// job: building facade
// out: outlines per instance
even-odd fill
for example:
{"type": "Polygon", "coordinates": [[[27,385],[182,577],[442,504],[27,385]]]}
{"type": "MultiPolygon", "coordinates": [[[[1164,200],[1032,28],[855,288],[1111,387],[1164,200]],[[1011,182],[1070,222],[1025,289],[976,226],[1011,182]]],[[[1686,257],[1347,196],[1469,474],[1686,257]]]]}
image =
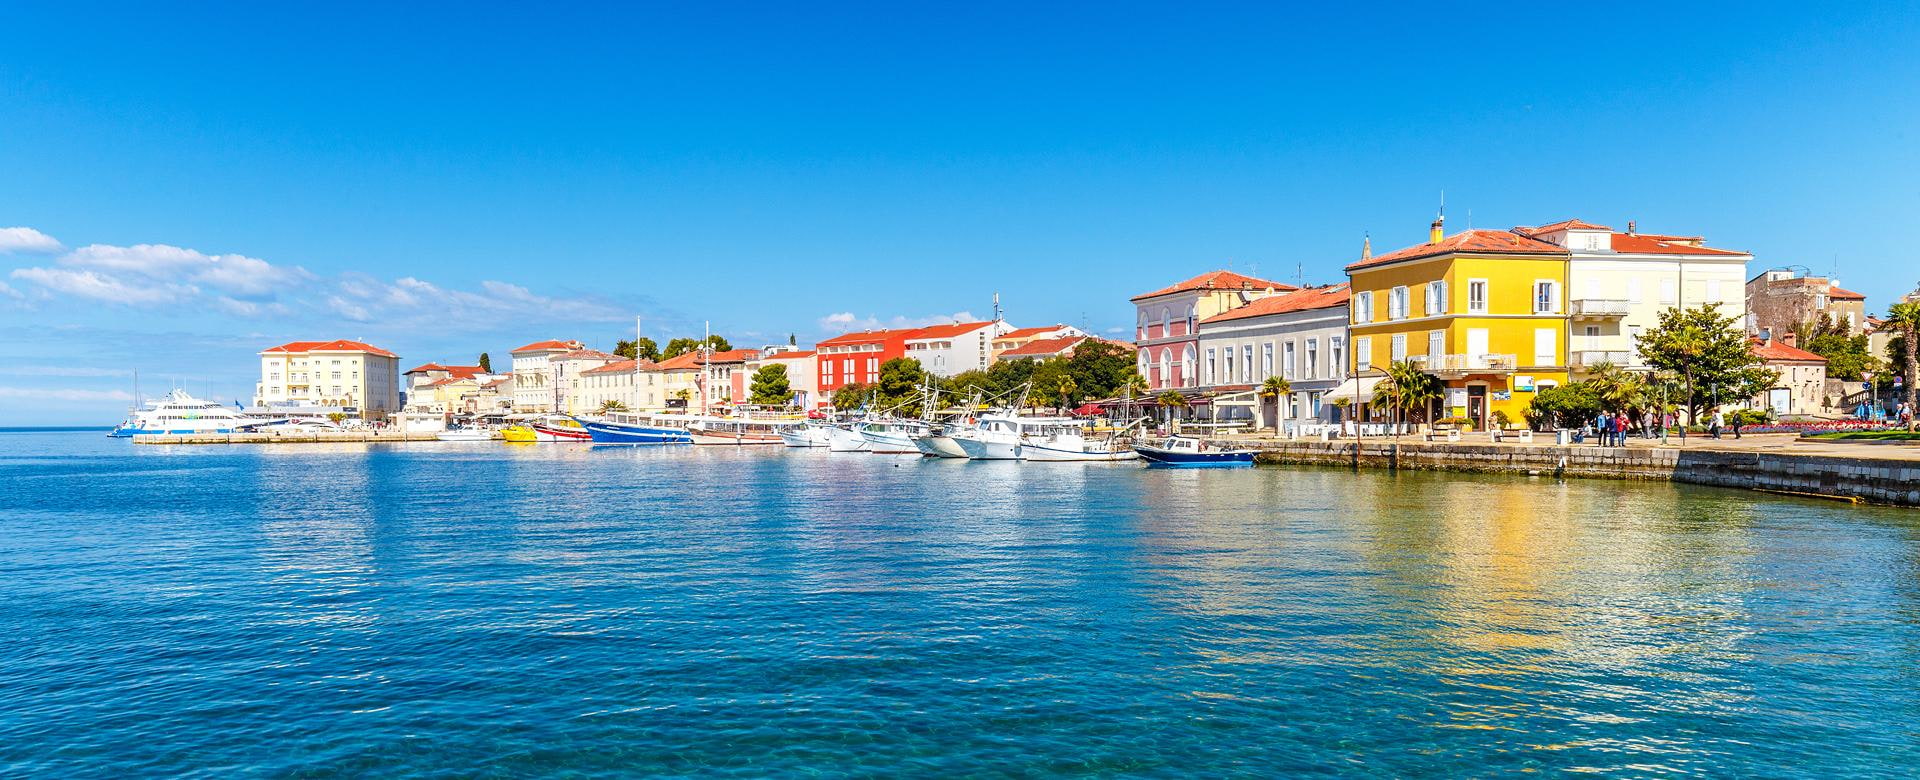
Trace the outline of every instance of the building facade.
{"type": "MultiPolygon", "coordinates": [[[[1434,411],[1445,417],[1465,418],[1481,430],[1501,416],[1517,424],[1537,390],[1567,382],[1567,277],[1570,253],[1565,247],[1510,231],[1468,230],[1446,237],[1438,220],[1432,224],[1428,242],[1347,265],[1351,286],[1351,370],[1358,380],[1378,379],[1392,364],[1404,361],[1439,379],[1444,389],[1434,411]]],[[[1357,380],[1356,396],[1365,383],[1357,380]]]]}
{"type": "Polygon", "coordinates": [[[1825,314],[1834,324],[1843,326],[1848,335],[1858,335],[1868,331],[1865,295],[1839,287],[1839,280],[1802,274],[1790,269],[1772,269],[1756,275],[1746,282],[1744,291],[1745,305],[1751,316],[1747,322],[1750,335],[1757,335],[1763,331],[1779,334],[1793,331],[1796,325],[1816,322],[1825,314]]]}
{"type": "Polygon", "coordinates": [[[520,412],[553,412],[557,410],[556,387],[550,361],[555,356],[583,349],[584,345],[576,340],[548,340],[528,344],[512,351],[514,408],[520,412]]]}
{"type": "Polygon", "coordinates": [[[1637,347],[1642,334],[1657,327],[1664,310],[1717,304],[1721,313],[1745,323],[1746,306],[1742,286],[1750,254],[1706,246],[1703,237],[1639,233],[1631,221],[1626,232],[1574,219],[1534,228],[1517,227],[1514,232],[1567,250],[1567,364],[1576,379],[1582,378],[1603,363],[1641,370],[1648,368],[1637,347]]]}
{"type": "Polygon", "coordinates": [[[1014,329],[1002,321],[982,321],[930,326],[917,329],[904,340],[905,351],[904,356],[918,361],[923,369],[937,376],[950,377],[967,371],[984,370],[993,362],[992,343],[995,338],[1014,329]]]}
{"type": "Polygon", "coordinates": [[[1200,385],[1198,374],[1198,322],[1249,303],[1260,298],[1299,289],[1292,285],[1252,277],[1225,270],[1217,270],[1188,279],[1170,286],[1130,298],[1136,309],[1135,343],[1138,369],[1152,390],[1197,389],[1200,385]]]}
{"type": "Polygon", "coordinates": [[[818,342],[815,346],[820,403],[825,406],[834,391],[845,386],[870,384],[878,379],[880,365],[890,359],[906,356],[906,340],[918,329],[892,329],[848,333],[818,342]]]}
{"type": "Polygon", "coordinates": [[[623,360],[617,355],[590,349],[580,349],[549,356],[547,363],[547,370],[553,393],[556,411],[573,415],[587,414],[597,411],[597,405],[589,406],[580,395],[580,378],[584,372],[623,360]]]}
{"type": "Polygon", "coordinates": [[[1751,349],[1764,367],[1778,372],[1779,376],[1774,385],[1752,402],[1756,406],[1770,410],[1779,416],[1820,414],[1827,411],[1826,394],[1826,377],[1827,359],[1789,344],[1785,338],[1751,338],[1751,349]]]}
{"type": "Polygon", "coordinates": [[[337,407],[344,413],[369,418],[381,418],[400,411],[401,376],[398,355],[355,340],[289,342],[261,351],[261,378],[256,387],[254,406],[292,405],[337,407]]]}
{"type": "Polygon", "coordinates": [[[1337,420],[1337,409],[1326,396],[1346,376],[1345,341],[1350,293],[1346,284],[1301,289],[1264,298],[1202,320],[1198,326],[1199,382],[1203,390],[1216,392],[1235,390],[1243,392],[1236,403],[1216,396],[1215,403],[1230,404],[1250,410],[1257,426],[1290,431],[1302,425],[1337,420]],[[1276,375],[1291,384],[1291,392],[1271,400],[1257,397],[1257,389],[1276,375]]]}
{"type": "Polygon", "coordinates": [[[744,398],[751,399],[751,377],[762,368],[771,365],[779,365],[785,369],[789,387],[793,394],[791,404],[799,408],[813,408],[822,402],[817,377],[817,351],[807,350],[768,348],[762,350],[758,358],[748,362],[746,367],[748,387],[744,398]]]}
{"type": "Polygon", "coordinates": [[[1078,328],[1062,324],[1056,325],[1011,329],[993,338],[990,348],[992,361],[997,361],[1010,350],[1016,349],[1036,340],[1057,339],[1072,337],[1086,337],[1091,335],[1078,328]]]}

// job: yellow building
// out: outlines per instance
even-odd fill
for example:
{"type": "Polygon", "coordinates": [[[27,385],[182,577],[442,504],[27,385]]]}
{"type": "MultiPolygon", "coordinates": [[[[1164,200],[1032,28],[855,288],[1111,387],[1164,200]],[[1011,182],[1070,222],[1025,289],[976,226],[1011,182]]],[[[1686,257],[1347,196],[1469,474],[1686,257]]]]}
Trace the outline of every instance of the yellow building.
{"type": "MultiPolygon", "coordinates": [[[[1469,419],[1477,430],[1486,428],[1499,411],[1517,425],[1537,390],[1567,382],[1567,272],[1570,254],[1567,248],[1509,231],[1469,230],[1445,237],[1437,220],[1427,243],[1378,256],[1366,256],[1347,267],[1352,287],[1352,364],[1358,382],[1342,387],[1371,388],[1392,363],[1405,361],[1440,380],[1446,391],[1430,412],[1469,419]]],[[[1358,389],[1362,403],[1370,397],[1358,389]]]]}

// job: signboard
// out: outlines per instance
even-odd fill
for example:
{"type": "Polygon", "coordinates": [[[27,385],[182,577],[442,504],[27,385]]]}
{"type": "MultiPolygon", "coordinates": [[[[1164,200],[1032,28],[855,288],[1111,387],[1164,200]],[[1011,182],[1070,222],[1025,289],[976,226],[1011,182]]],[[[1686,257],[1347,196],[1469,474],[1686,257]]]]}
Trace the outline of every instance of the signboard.
{"type": "Polygon", "coordinates": [[[1512,393],[1509,391],[1495,391],[1493,394],[1493,399],[1499,401],[1508,401],[1512,400],[1512,393]]]}
{"type": "Polygon", "coordinates": [[[1464,408],[1467,404],[1468,394],[1466,388],[1449,388],[1447,391],[1447,406],[1457,408],[1464,408]]]}
{"type": "Polygon", "coordinates": [[[1513,379],[1513,390],[1525,392],[1533,392],[1535,387],[1535,378],[1530,375],[1516,375],[1513,379]]]}

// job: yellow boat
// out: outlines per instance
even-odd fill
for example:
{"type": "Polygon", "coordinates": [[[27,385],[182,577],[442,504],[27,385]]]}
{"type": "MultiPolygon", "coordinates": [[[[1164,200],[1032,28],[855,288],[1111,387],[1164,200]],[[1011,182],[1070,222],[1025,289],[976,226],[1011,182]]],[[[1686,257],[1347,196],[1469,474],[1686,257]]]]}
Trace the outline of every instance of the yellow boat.
{"type": "Polygon", "coordinates": [[[532,427],[522,425],[512,425],[501,430],[504,441],[511,443],[533,443],[538,441],[537,434],[532,427]]]}

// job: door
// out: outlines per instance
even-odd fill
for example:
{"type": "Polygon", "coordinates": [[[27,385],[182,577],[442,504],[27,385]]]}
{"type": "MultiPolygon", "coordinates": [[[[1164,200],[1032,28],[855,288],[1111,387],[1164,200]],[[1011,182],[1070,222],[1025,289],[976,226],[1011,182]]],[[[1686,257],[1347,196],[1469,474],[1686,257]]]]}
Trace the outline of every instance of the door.
{"type": "Polygon", "coordinates": [[[1486,430],[1486,423],[1487,387],[1483,385],[1475,385],[1467,387],[1468,401],[1467,405],[1468,417],[1472,422],[1474,430],[1486,430]]]}

